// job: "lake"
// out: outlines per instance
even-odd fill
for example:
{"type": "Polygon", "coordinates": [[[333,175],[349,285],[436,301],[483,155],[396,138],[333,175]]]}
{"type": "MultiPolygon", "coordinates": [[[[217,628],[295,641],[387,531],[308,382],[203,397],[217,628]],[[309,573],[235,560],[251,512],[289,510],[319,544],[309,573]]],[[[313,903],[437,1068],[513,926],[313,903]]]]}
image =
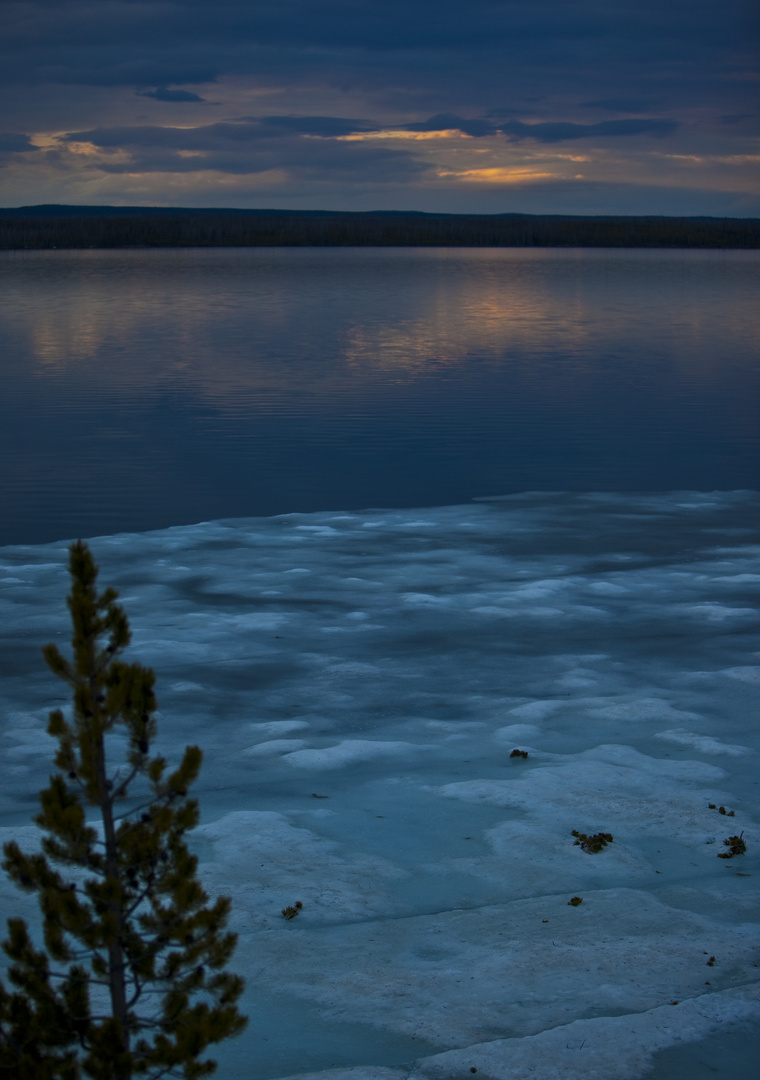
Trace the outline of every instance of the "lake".
{"type": "Polygon", "coordinates": [[[746,251],[535,249],[248,249],[7,252],[0,254],[0,544],[45,542],[66,537],[146,530],[213,519],[319,510],[446,505],[526,490],[700,490],[760,487],[760,365],[758,359],[760,252],[746,251]]]}

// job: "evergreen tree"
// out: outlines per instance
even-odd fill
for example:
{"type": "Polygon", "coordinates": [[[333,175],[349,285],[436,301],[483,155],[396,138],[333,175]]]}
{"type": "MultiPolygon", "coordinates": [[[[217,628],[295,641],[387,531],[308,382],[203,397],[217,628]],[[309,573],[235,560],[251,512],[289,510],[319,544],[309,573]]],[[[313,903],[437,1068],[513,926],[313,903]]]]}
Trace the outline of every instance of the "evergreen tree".
{"type": "Polygon", "coordinates": [[[4,867],[19,888],[37,895],[42,917],[44,948],[35,948],[23,919],[11,919],[3,948],[10,959],[10,991],[0,981],[0,1074],[18,1080],[76,1080],[83,1074],[96,1080],[125,1080],[174,1076],[192,1080],[215,1071],[215,1062],[198,1060],[208,1045],[239,1033],[246,1023],[235,1004],[243,989],[242,979],[223,970],[234,949],[237,936],[225,930],[231,901],[223,896],[212,904],[196,878],[197,858],[189,853],[184,835],[198,823],[197,802],[186,795],[198,774],[202,756],[199,747],[187,747],[178,768],[168,774],[165,758],[150,754],[156,731],[153,670],[118,659],[130,640],[128,621],[113,589],[96,592],[97,568],[85,543],[77,542],[70,547],[72,660],[65,659],[54,644],[43,649],[48,667],[73,688],[73,709],[68,721],[61,710],[50,712],[48,732],[58,740],[54,774],[40,796],[42,810],[35,820],[44,832],[40,854],[24,854],[15,841],[4,845],[4,867]],[[118,767],[107,768],[106,751],[119,729],[128,739],[118,767]],[[95,808],[95,821],[87,819],[87,808],[95,808]],[[53,864],[69,869],[67,878],[53,864]]]}

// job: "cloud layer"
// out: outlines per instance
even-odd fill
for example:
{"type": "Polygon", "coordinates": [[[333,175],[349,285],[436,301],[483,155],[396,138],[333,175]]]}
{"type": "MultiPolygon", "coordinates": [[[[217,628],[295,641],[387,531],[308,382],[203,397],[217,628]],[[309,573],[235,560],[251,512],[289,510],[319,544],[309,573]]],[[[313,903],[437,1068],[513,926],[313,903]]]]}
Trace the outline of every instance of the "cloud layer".
{"type": "Polygon", "coordinates": [[[0,200],[5,206],[34,201],[225,205],[509,211],[544,205],[552,213],[593,205],[592,191],[606,191],[598,211],[638,212],[649,191],[653,213],[683,193],[683,204],[707,213],[760,213],[757,184],[759,106],[754,75],[758,25],[750,0],[726,0],[719,9],[704,0],[645,0],[615,5],[586,0],[570,5],[564,0],[404,0],[276,0],[108,0],[21,0],[0,6],[0,92],[7,134],[0,136],[0,200]],[[629,208],[628,190],[642,192],[629,208]]]}

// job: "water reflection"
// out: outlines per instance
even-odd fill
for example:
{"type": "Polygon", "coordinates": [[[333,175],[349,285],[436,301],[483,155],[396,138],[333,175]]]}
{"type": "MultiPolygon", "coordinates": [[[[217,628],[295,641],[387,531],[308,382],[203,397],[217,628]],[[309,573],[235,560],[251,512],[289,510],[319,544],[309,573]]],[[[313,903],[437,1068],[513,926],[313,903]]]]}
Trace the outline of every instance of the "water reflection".
{"type": "Polygon", "coordinates": [[[141,528],[209,517],[337,506],[447,502],[524,487],[729,487],[757,485],[758,331],[757,287],[760,258],[753,252],[697,252],[390,249],[232,249],[176,251],[7,253],[0,257],[0,329],[7,344],[1,368],[0,446],[5,458],[0,525],[5,540],[38,528],[46,536],[105,528],[141,528]]]}
{"type": "Polygon", "coordinates": [[[560,348],[574,353],[583,348],[589,336],[589,314],[585,298],[577,297],[563,305],[563,319],[556,319],[556,304],[542,282],[511,281],[506,283],[489,277],[475,281],[465,281],[455,290],[450,286],[427,298],[425,306],[400,320],[361,323],[352,327],[344,352],[346,362],[365,371],[376,369],[407,378],[419,377],[435,367],[460,365],[474,358],[481,363],[501,364],[513,362],[518,356],[525,357],[560,348]]]}
{"type": "Polygon", "coordinates": [[[83,358],[93,358],[99,351],[103,341],[103,334],[93,321],[84,319],[77,313],[68,319],[66,325],[48,316],[43,316],[31,332],[31,345],[34,355],[42,367],[42,374],[64,374],[68,368],[83,358]]]}

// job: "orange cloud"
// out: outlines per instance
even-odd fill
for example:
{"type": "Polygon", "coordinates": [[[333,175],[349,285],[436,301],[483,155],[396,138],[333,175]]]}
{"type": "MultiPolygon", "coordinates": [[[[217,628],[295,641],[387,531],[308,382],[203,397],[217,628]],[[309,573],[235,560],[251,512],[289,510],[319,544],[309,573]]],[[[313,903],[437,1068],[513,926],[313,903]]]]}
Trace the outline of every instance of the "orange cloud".
{"type": "Polygon", "coordinates": [[[413,132],[396,129],[387,129],[378,131],[362,133],[354,133],[335,137],[339,141],[360,141],[384,139],[400,139],[417,141],[448,138],[467,139],[472,138],[456,128],[425,132],[413,132]]]}
{"type": "Polygon", "coordinates": [[[529,168],[509,167],[492,167],[488,168],[466,170],[459,172],[440,172],[439,176],[457,178],[465,181],[474,182],[504,184],[514,184],[544,179],[560,179],[555,173],[534,170],[529,168]]]}
{"type": "Polygon", "coordinates": [[[67,148],[71,154],[91,156],[98,154],[102,151],[91,142],[71,142],[67,144],[67,148]]]}

